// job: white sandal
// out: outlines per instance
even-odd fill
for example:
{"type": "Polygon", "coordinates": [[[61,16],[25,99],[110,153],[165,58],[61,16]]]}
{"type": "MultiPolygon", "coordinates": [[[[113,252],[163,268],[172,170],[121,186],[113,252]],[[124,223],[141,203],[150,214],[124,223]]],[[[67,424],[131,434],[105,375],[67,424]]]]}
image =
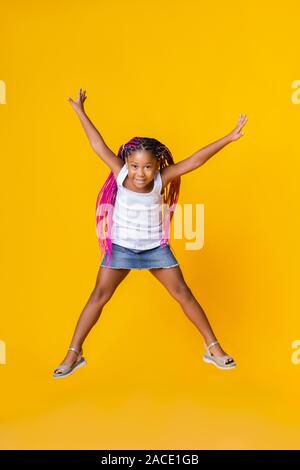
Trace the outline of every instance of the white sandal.
{"type": "Polygon", "coordinates": [[[203,356],[203,361],[207,363],[211,363],[215,365],[217,367],[224,370],[227,369],[232,369],[236,367],[236,364],[232,356],[228,355],[221,356],[219,357],[214,355],[210,352],[210,348],[214,345],[220,343],[217,341],[215,341],[208,345],[209,346],[205,345],[207,351],[203,356]]]}
{"type": "Polygon", "coordinates": [[[73,365],[60,364],[54,371],[53,376],[55,378],[62,378],[70,375],[77,369],[82,367],[87,364],[87,362],[84,357],[82,357],[83,350],[79,351],[77,351],[79,350],[73,347],[71,347],[67,350],[71,350],[76,352],[78,356],[80,355],[82,356],[78,359],[76,361],[73,365]]]}

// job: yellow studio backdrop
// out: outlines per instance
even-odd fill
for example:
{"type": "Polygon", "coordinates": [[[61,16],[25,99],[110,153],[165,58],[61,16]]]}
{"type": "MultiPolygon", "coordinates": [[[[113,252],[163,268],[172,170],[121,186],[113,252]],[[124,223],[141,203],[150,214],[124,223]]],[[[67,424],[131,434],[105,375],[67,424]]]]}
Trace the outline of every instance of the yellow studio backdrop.
{"type": "Polygon", "coordinates": [[[299,1],[274,2],[129,1],[27,1],[1,2],[1,212],[1,404],[0,447],[4,449],[296,449],[299,445],[299,347],[300,333],[298,283],[300,258],[298,240],[300,87],[299,52],[299,1]],[[87,90],[86,112],[114,152],[133,136],[155,137],[169,147],[176,163],[233,130],[240,112],[248,115],[245,136],[221,150],[197,170],[182,176],[179,204],[204,204],[204,246],[198,250],[186,250],[187,238],[170,240],[186,280],[207,315],[223,348],[235,357],[238,367],[232,371],[222,371],[203,362],[204,342],[200,334],[165,288],[147,271],[132,271],[118,288],[83,345],[88,366],[66,379],[55,381],[51,373],[65,355],[78,318],[94,286],[101,258],[95,231],[95,201],[98,193],[110,170],[93,151],[67,98],[75,98],[80,87],[87,90]]]}

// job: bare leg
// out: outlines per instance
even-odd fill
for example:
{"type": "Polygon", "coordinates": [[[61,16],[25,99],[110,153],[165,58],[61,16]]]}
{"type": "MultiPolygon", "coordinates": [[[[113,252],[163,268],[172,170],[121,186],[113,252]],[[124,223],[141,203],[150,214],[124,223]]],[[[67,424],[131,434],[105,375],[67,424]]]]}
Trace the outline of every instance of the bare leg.
{"type": "MultiPolygon", "coordinates": [[[[167,268],[157,268],[149,270],[166,288],[175,300],[177,300],[185,313],[202,335],[207,346],[214,341],[218,341],[214,333],[206,315],[202,308],[186,283],[179,265],[175,267],[167,268]]],[[[210,351],[216,356],[222,356],[227,354],[218,343],[210,348],[210,351]]]]}
{"type": "MultiPolygon", "coordinates": [[[[118,286],[125,278],[131,269],[122,269],[104,268],[100,267],[97,277],[95,286],[90,296],[88,301],[80,315],[71,341],[70,346],[74,347],[81,351],[82,346],[85,339],[91,329],[95,324],[99,318],[104,306],[112,296],[118,286]]],[[[73,351],[68,351],[64,359],[60,364],[72,365],[78,358],[78,355],[73,351]]]]}

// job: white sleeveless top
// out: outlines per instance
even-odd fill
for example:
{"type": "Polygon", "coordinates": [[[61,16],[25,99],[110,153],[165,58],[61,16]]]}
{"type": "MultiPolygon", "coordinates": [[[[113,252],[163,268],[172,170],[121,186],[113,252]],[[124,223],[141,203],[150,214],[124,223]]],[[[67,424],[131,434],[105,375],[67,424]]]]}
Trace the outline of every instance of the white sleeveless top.
{"type": "Polygon", "coordinates": [[[154,180],[154,185],[152,191],[147,193],[139,193],[128,189],[123,186],[123,182],[128,174],[128,169],[125,163],[119,173],[116,179],[117,187],[117,194],[113,211],[111,236],[112,242],[127,248],[142,250],[150,249],[159,246],[162,235],[162,217],[161,206],[163,199],[163,195],[161,194],[162,186],[160,171],[157,171],[154,180]]]}

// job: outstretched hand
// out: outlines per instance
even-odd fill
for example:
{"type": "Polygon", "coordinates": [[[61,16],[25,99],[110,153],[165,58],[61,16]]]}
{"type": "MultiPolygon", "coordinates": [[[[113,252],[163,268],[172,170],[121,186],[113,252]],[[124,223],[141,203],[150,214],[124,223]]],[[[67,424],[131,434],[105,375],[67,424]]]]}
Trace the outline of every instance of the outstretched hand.
{"type": "Polygon", "coordinates": [[[75,111],[84,111],[84,102],[86,99],[86,91],[85,89],[82,93],[82,89],[81,87],[78,93],[77,100],[75,101],[73,101],[69,96],[68,100],[69,102],[72,106],[75,111]]]}
{"type": "Polygon", "coordinates": [[[240,116],[237,125],[229,135],[231,141],[233,141],[237,140],[244,135],[244,132],[241,132],[242,129],[246,123],[248,119],[246,115],[247,114],[240,114],[240,116]]]}

